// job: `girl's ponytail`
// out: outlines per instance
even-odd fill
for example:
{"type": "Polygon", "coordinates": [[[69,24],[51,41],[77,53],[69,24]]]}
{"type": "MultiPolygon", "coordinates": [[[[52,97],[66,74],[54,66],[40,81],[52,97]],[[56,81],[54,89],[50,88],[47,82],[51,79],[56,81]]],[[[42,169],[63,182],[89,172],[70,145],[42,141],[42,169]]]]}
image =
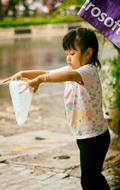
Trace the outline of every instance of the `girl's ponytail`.
{"type": "Polygon", "coordinates": [[[76,31],[76,40],[78,41],[80,48],[83,54],[90,46],[93,50],[93,52],[90,62],[90,64],[93,64],[98,67],[101,68],[101,64],[98,58],[98,54],[99,46],[97,38],[95,32],[87,28],[78,28],[76,31]]]}

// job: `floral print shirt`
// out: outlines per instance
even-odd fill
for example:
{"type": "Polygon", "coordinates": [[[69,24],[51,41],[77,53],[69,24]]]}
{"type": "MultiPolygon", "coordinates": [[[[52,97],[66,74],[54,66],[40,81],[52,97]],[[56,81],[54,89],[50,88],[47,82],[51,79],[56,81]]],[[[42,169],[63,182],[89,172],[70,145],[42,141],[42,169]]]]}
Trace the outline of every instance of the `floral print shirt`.
{"type": "MultiPolygon", "coordinates": [[[[72,81],[66,81],[65,84],[64,99],[66,114],[68,124],[72,131],[72,132],[76,139],[82,139],[89,138],[97,136],[101,134],[107,130],[107,124],[105,119],[104,119],[102,107],[102,90],[100,81],[97,69],[94,65],[90,64],[89,64],[82,66],[75,70],[81,75],[84,84],[82,85],[76,82],[72,81]]],[[[64,69],[68,70],[70,68],[68,67],[64,67],[64,69]]]]}

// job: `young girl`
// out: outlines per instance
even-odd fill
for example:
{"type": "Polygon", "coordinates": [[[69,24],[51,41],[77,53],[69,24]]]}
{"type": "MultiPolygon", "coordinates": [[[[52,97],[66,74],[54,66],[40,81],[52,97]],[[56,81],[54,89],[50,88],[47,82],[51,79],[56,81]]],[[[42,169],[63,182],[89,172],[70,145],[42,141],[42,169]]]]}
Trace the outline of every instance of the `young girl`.
{"type": "Polygon", "coordinates": [[[100,63],[98,59],[98,42],[95,33],[89,29],[85,28],[78,28],[77,30],[73,30],[66,34],[63,40],[63,47],[65,51],[66,56],[67,66],[62,68],[50,71],[44,70],[36,70],[22,71],[10,77],[6,80],[4,82],[12,80],[18,80],[28,78],[28,85],[35,93],[41,83],[50,82],[65,82],[64,100],[65,104],[66,114],[67,120],[72,132],[76,139],[78,147],[80,151],[81,177],[81,184],[84,190],[110,190],[109,186],[104,177],[102,173],[102,168],[105,157],[108,150],[109,145],[110,141],[110,137],[106,122],[103,116],[102,105],[102,91],[97,69],[97,66],[100,67],[100,63]]]}

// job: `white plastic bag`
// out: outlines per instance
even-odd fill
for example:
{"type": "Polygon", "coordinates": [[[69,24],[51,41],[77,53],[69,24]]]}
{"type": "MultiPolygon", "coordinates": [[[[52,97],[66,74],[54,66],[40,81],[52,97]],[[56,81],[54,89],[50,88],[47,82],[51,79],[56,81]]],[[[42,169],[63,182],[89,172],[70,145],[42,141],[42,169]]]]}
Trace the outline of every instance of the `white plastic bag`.
{"type": "Polygon", "coordinates": [[[27,81],[22,81],[18,80],[20,81],[11,81],[9,85],[9,88],[14,110],[16,119],[18,125],[20,126],[24,124],[28,117],[28,114],[32,99],[33,93],[28,87],[27,81]]]}

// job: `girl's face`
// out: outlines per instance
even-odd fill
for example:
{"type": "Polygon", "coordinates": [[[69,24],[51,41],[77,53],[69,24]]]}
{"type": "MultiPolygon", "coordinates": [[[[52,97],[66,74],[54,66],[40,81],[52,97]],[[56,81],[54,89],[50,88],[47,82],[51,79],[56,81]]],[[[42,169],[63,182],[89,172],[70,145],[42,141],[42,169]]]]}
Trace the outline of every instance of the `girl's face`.
{"type": "Polygon", "coordinates": [[[76,48],[76,51],[75,49],[71,49],[65,50],[66,60],[68,65],[73,69],[77,69],[81,66],[86,64],[85,58],[84,54],[82,54],[79,48],[76,48]]]}

